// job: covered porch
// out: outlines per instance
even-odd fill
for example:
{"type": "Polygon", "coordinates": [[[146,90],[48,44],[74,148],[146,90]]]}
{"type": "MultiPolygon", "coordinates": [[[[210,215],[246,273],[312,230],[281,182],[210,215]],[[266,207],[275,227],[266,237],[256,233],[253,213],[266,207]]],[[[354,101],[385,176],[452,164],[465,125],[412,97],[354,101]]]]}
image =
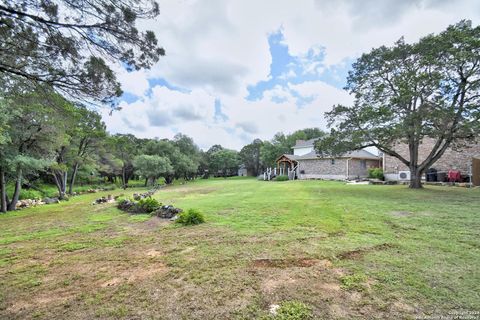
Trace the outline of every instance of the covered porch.
{"type": "Polygon", "coordinates": [[[290,177],[292,174],[294,179],[295,177],[295,171],[297,167],[298,163],[295,158],[298,156],[283,154],[285,155],[283,155],[276,159],[276,174],[279,175],[286,175],[290,177]]]}

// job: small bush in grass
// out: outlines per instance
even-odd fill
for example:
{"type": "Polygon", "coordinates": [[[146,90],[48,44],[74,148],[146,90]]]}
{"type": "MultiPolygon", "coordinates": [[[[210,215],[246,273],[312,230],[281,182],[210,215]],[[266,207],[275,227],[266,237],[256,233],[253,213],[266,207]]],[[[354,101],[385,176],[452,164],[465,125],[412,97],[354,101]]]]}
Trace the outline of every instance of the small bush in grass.
{"type": "Polygon", "coordinates": [[[288,181],[289,179],[287,175],[280,175],[276,177],[275,180],[276,181],[288,181]]]}
{"type": "Polygon", "coordinates": [[[176,222],[185,225],[195,225],[200,224],[205,222],[205,218],[201,212],[195,209],[189,209],[188,211],[180,213],[176,222]]]}
{"type": "Polygon", "coordinates": [[[272,319],[279,320],[308,320],[313,319],[313,312],[311,308],[307,305],[299,301],[286,301],[281,303],[279,308],[277,310],[276,314],[272,319]]]}
{"type": "Polygon", "coordinates": [[[116,198],[116,202],[119,204],[121,204],[125,202],[125,201],[129,201],[131,200],[127,197],[123,196],[118,196],[120,197],[116,198]]]}
{"type": "Polygon", "coordinates": [[[371,178],[376,179],[383,180],[384,178],[383,170],[380,168],[369,168],[368,171],[368,177],[371,178]]]}
{"type": "Polygon", "coordinates": [[[361,291],[365,289],[364,284],[364,283],[367,279],[365,275],[361,274],[351,274],[353,275],[348,275],[344,276],[340,279],[342,283],[342,288],[349,290],[354,290],[361,291]]]}
{"type": "Polygon", "coordinates": [[[145,199],[140,199],[137,203],[138,208],[139,212],[151,213],[152,212],[160,208],[162,204],[160,202],[153,198],[143,198],[145,199]]]}

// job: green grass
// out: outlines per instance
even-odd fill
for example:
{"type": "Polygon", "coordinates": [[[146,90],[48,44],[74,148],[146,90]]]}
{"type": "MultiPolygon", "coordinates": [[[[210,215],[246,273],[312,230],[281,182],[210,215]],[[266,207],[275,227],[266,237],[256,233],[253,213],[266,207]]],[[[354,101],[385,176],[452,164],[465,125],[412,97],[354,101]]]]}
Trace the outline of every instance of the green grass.
{"type": "Polygon", "coordinates": [[[136,190],[118,190],[75,197],[69,201],[0,215],[0,318],[18,319],[33,318],[158,318],[211,319],[257,319],[268,316],[269,305],[295,300],[312,308],[315,318],[361,319],[368,318],[414,318],[420,315],[447,314],[451,310],[480,310],[480,254],[480,190],[449,187],[429,187],[417,191],[401,186],[350,186],[337,182],[306,181],[264,182],[248,178],[205,179],[161,189],[153,196],[161,202],[187,210],[196,209],[204,214],[207,223],[188,227],[144,215],[129,215],[116,209],[113,204],[91,205],[92,200],[107,194],[130,196],[136,190]]]}

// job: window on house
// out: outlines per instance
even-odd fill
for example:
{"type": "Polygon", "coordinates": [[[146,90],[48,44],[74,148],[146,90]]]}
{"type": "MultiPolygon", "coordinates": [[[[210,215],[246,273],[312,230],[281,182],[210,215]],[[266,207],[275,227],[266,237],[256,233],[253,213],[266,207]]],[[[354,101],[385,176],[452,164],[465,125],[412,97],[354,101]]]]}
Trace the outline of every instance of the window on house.
{"type": "Polygon", "coordinates": [[[335,165],[335,159],[331,159],[331,165],[335,165]]]}
{"type": "Polygon", "coordinates": [[[366,169],[366,160],[361,160],[360,162],[360,166],[362,169],[366,169]]]}

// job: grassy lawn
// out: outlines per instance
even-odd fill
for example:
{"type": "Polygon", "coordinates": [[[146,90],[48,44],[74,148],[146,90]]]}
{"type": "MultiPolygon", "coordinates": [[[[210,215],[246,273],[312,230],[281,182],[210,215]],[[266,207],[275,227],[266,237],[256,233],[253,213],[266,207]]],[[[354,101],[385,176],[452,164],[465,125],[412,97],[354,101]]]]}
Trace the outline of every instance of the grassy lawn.
{"type": "Polygon", "coordinates": [[[452,310],[480,310],[480,190],[428,186],[425,190],[413,191],[403,186],[348,186],[342,183],[313,181],[263,182],[252,179],[214,179],[165,188],[154,194],[159,201],[186,209],[195,207],[205,213],[207,223],[198,226],[184,227],[144,215],[130,216],[116,209],[113,204],[91,206],[92,200],[108,193],[121,194],[121,190],[78,196],[67,202],[0,215],[0,318],[17,319],[41,318],[50,319],[98,318],[161,319],[256,319],[266,314],[270,305],[289,300],[298,300],[310,305],[317,319],[409,318],[434,312],[445,314],[452,310]]]}

